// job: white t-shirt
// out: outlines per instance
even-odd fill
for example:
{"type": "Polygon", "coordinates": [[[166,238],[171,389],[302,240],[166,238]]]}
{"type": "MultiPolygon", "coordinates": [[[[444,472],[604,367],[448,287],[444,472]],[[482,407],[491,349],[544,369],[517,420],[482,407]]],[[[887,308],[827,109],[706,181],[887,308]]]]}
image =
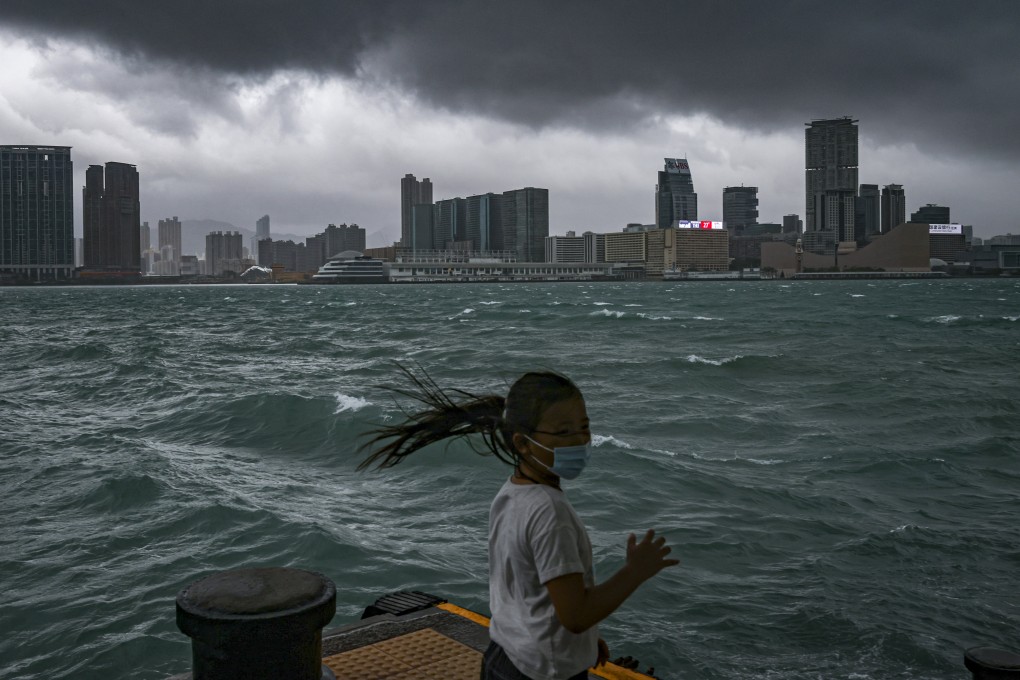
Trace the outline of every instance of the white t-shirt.
{"type": "Polygon", "coordinates": [[[490,638],[502,647],[511,661],[520,671],[536,680],[560,680],[576,674],[593,665],[597,658],[597,625],[580,634],[573,634],[561,625],[545,585],[548,581],[567,574],[580,573],[587,588],[595,586],[591,545],[585,529],[562,490],[539,484],[515,484],[508,479],[493,500],[490,511],[489,536],[490,607],[491,611],[490,638]]]}

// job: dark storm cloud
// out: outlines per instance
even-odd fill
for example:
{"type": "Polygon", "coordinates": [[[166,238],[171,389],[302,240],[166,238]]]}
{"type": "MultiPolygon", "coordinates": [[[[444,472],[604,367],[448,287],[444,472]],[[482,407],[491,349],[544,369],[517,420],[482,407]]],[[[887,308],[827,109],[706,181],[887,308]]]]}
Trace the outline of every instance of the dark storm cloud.
{"type": "Polygon", "coordinates": [[[1020,106],[1020,2],[990,0],[977,3],[927,2],[625,2],[524,1],[488,3],[466,1],[402,2],[267,1],[257,2],[91,2],[86,7],[75,1],[6,0],[0,7],[0,23],[45,35],[56,34],[109,46],[123,54],[190,68],[205,68],[243,77],[263,77],[282,67],[357,78],[371,85],[406,89],[434,107],[479,113],[536,127],[559,125],[601,129],[641,124],[659,115],[705,113],[730,124],[763,131],[796,129],[811,118],[851,115],[861,120],[862,133],[885,143],[913,143],[937,156],[961,152],[1005,160],[1020,158],[1020,139],[1014,122],[1020,106]]]}

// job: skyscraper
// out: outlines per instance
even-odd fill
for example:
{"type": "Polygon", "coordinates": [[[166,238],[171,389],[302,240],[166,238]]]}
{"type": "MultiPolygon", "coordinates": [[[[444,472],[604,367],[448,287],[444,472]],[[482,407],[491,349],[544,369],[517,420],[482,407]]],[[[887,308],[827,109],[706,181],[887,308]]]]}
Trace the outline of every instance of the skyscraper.
{"type": "Polygon", "coordinates": [[[815,120],[810,123],[805,131],[806,231],[835,231],[837,241],[854,241],[855,202],[858,180],[858,134],[857,121],[848,116],[836,119],[815,120]]]}
{"type": "Polygon", "coordinates": [[[256,225],[256,239],[261,240],[267,238],[271,238],[270,231],[270,216],[267,214],[257,220],[256,225]]]}
{"type": "Polygon", "coordinates": [[[933,224],[948,224],[951,222],[950,217],[950,208],[947,206],[943,206],[935,204],[927,204],[921,207],[915,212],[911,214],[910,222],[933,224]]]}
{"type": "Polygon", "coordinates": [[[151,231],[148,221],[142,223],[140,230],[140,242],[139,246],[141,255],[143,258],[145,251],[150,249],[151,245],[151,231]]]}
{"type": "Polygon", "coordinates": [[[725,187],[723,193],[723,221],[727,229],[735,229],[739,231],[748,226],[753,226],[757,224],[758,208],[757,187],[741,187],[725,187]]]}
{"type": "Polygon", "coordinates": [[[882,233],[887,233],[897,226],[906,222],[905,193],[902,185],[892,184],[883,187],[881,201],[881,206],[882,214],[881,218],[882,226],[882,233]]]}
{"type": "Polygon", "coordinates": [[[857,240],[867,239],[881,232],[881,206],[878,185],[872,184],[861,184],[858,196],[855,205],[855,235],[857,240]]]}
{"type": "Polygon", "coordinates": [[[485,251],[502,249],[502,196],[494,193],[488,193],[479,195],[469,196],[466,200],[466,216],[465,235],[467,240],[472,242],[472,249],[485,251]]]}
{"type": "Polygon", "coordinates": [[[530,187],[507,191],[502,194],[503,249],[515,251],[518,260],[524,262],[538,262],[543,260],[545,252],[544,244],[549,230],[549,198],[547,189],[530,187]]]}
{"type": "Polygon", "coordinates": [[[433,188],[429,177],[418,182],[413,174],[408,173],[401,180],[401,243],[406,247],[410,247],[411,241],[411,231],[413,216],[413,206],[421,204],[431,204],[433,200],[433,188]]]}
{"type": "Polygon", "coordinates": [[[26,146],[0,146],[0,274],[41,279],[70,278],[75,268],[75,246],[73,228],[73,177],[70,147],[26,146]]]}
{"type": "Polygon", "coordinates": [[[121,274],[134,274],[140,272],[140,224],[139,179],[135,165],[115,162],[109,162],[104,166],[91,165],[86,172],[86,184],[83,190],[83,216],[85,259],[85,267],[90,270],[121,274]]]}
{"type": "Polygon", "coordinates": [[[678,220],[698,220],[697,195],[694,191],[690,169],[686,158],[665,158],[664,170],[659,172],[655,195],[656,225],[659,229],[674,226],[678,220]]]}

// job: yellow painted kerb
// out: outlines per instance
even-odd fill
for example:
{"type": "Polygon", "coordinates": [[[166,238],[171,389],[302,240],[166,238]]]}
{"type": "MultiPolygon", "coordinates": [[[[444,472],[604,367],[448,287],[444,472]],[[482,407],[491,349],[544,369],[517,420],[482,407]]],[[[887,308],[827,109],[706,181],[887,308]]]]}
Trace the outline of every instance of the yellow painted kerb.
{"type": "MultiPolygon", "coordinates": [[[[650,676],[630,670],[609,662],[602,666],[589,668],[589,674],[608,680],[649,680],[650,676]]],[[[438,608],[465,618],[486,627],[490,626],[490,619],[474,612],[449,603],[443,603],[435,606],[438,608]]]]}

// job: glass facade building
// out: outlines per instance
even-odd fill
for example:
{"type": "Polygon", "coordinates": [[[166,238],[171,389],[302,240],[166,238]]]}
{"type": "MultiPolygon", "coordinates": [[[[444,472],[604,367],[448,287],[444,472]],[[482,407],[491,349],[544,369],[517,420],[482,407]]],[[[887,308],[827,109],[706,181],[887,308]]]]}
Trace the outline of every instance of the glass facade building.
{"type": "Polygon", "coordinates": [[[31,146],[0,146],[0,276],[38,280],[70,278],[75,271],[75,243],[73,227],[73,168],[69,147],[31,146]]]}

